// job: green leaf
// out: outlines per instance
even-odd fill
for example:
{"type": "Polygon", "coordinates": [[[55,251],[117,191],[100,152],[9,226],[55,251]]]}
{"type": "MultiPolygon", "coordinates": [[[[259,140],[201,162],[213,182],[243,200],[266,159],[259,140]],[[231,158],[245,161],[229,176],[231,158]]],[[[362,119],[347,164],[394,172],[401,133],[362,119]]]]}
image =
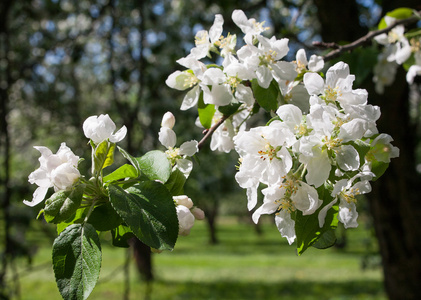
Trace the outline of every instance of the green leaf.
{"type": "Polygon", "coordinates": [[[126,224],[141,241],[150,247],[161,250],[169,249],[173,249],[178,236],[178,221],[175,206],[171,195],[165,186],[155,181],[145,181],[124,190],[120,186],[110,185],[109,190],[110,201],[114,208],[126,224]]]}
{"type": "Polygon", "coordinates": [[[171,174],[171,164],[168,159],[165,153],[161,151],[157,150],[152,151],[148,152],[137,160],[141,169],[142,173],[147,176],[151,180],[158,180],[164,183],[168,180],[171,174]]]}
{"type": "Polygon", "coordinates": [[[118,146],[117,146],[119,151],[120,151],[123,156],[129,161],[136,170],[137,172],[137,178],[141,173],[141,168],[137,159],[129,154],[129,153],[122,148],[118,146]]]}
{"type": "Polygon", "coordinates": [[[127,178],[134,178],[138,177],[138,173],[136,169],[131,165],[127,164],[125,164],[113,172],[104,177],[103,180],[105,182],[111,182],[116,181],[127,178]]]}
{"type": "Polygon", "coordinates": [[[129,227],[122,224],[116,228],[111,230],[112,238],[112,242],[113,246],[127,248],[130,246],[127,242],[127,240],[133,237],[135,237],[133,233],[129,227]]]}
{"type": "Polygon", "coordinates": [[[323,234],[329,230],[336,228],[338,223],[337,217],[338,209],[338,205],[336,204],[331,207],[327,212],[324,225],[321,229],[319,226],[318,216],[321,209],[328,204],[333,200],[328,189],[326,189],[323,185],[317,189],[319,196],[323,201],[322,206],[315,212],[313,214],[304,216],[301,211],[297,211],[295,222],[295,226],[297,246],[297,251],[298,255],[303,254],[306,249],[314,244],[323,234]]]}
{"type": "Polygon", "coordinates": [[[94,228],[89,224],[73,224],[65,229],[54,241],[52,254],[53,260],[53,267],[58,288],[64,300],[83,300],[88,298],[96,284],[99,276],[101,264],[101,250],[99,238],[94,228]]]}
{"type": "Polygon", "coordinates": [[[175,169],[171,174],[170,178],[169,179],[165,184],[165,185],[172,195],[175,196],[184,194],[183,189],[184,191],[184,185],[186,181],[186,177],[185,176],[179,169],[175,169]]]}
{"type": "Polygon", "coordinates": [[[48,199],[45,202],[45,206],[43,210],[45,220],[50,223],[54,223],[56,224],[64,221],[71,217],[76,211],[80,206],[82,199],[85,186],[84,184],[79,184],[68,191],[62,190],[55,193],[48,199]]]}
{"type": "Polygon", "coordinates": [[[278,108],[278,103],[277,99],[279,94],[279,90],[276,86],[276,81],[274,80],[273,79],[271,83],[267,89],[264,88],[259,85],[257,79],[253,79],[252,82],[252,88],[254,96],[259,105],[267,111],[270,112],[270,111],[274,111],[278,108]]]}
{"type": "Polygon", "coordinates": [[[371,170],[375,175],[375,176],[372,180],[373,182],[380,178],[385,172],[387,169],[389,165],[389,163],[378,161],[374,160],[376,161],[372,161],[371,170]]]}
{"type": "Polygon", "coordinates": [[[200,122],[204,128],[209,129],[212,125],[213,116],[214,116],[216,109],[215,110],[215,105],[211,104],[205,104],[203,100],[203,92],[201,92],[199,97],[198,106],[198,113],[200,122]]]}
{"type": "MultiPolygon", "coordinates": [[[[413,14],[413,10],[409,8],[398,8],[390,12],[386,13],[386,16],[392,17],[399,20],[400,19],[405,19],[411,17],[413,14]]],[[[378,26],[378,29],[383,29],[387,27],[387,25],[384,18],[382,18],[378,26]]]]}
{"type": "Polygon", "coordinates": [[[319,238],[312,246],[318,249],[326,249],[333,246],[336,242],[336,238],[335,231],[331,229],[324,232],[319,238]]]}
{"type": "Polygon", "coordinates": [[[111,143],[106,140],[102,142],[95,148],[93,156],[93,171],[92,169],[93,174],[96,174],[100,172],[100,171],[108,166],[112,165],[114,161],[114,151],[116,146],[115,143],[111,143]]]}
{"type": "Polygon", "coordinates": [[[107,231],[115,228],[122,223],[122,219],[113,208],[111,204],[108,202],[104,204],[96,207],[95,207],[88,219],[88,223],[94,226],[97,231],[107,231]]]}
{"type": "Polygon", "coordinates": [[[223,106],[218,107],[218,110],[225,116],[230,116],[237,112],[238,109],[241,105],[241,103],[236,100],[232,100],[230,104],[223,106]]]}
{"type": "Polygon", "coordinates": [[[79,208],[73,215],[63,222],[57,224],[57,234],[59,234],[69,226],[73,224],[79,224],[83,223],[89,209],[88,207],[81,207],[83,208],[79,208]]]}

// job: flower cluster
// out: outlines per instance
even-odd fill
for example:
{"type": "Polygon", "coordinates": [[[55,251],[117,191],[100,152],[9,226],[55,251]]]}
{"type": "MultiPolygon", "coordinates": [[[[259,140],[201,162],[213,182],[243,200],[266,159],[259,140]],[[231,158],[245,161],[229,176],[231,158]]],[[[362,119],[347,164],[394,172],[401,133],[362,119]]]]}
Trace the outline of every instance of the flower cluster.
{"type": "MultiPolygon", "coordinates": [[[[371,188],[369,181],[378,178],[392,158],[399,156],[399,149],[391,145],[392,137],[378,133],[376,122],[380,116],[380,108],[367,103],[368,95],[366,90],[353,89],[354,75],[350,74],[349,66],[341,61],[328,69],[324,78],[319,72],[325,67],[322,57],[312,55],[309,60],[303,48],[298,51],[294,62],[282,61],[289,51],[288,39],[267,38],[261,34],[268,28],[252,19],[248,19],[242,11],[236,9],[231,18],[244,34],[244,43],[239,50],[235,49],[236,35],[221,36],[223,20],[218,14],[210,31],[200,31],[196,36],[196,45],[187,56],[177,61],[188,70],[171,73],[166,82],[172,88],[188,91],[181,106],[182,110],[198,105],[199,117],[196,124],[215,129],[211,142],[211,149],[227,152],[234,148],[240,156],[238,170],[235,177],[239,185],[247,190],[248,210],[254,210],[252,220],[257,223],[262,214],[274,214],[277,227],[290,244],[298,238],[302,252],[325,232],[335,227],[339,220],[347,228],[357,226],[357,196],[370,192],[371,188]],[[246,129],[246,122],[257,107],[262,107],[274,116],[267,125],[246,129]],[[205,57],[212,58],[211,53],[220,54],[222,65],[206,65],[200,60],[205,57]],[[256,209],[259,189],[263,195],[263,204],[256,209]],[[218,128],[214,128],[222,117],[226,119],[218,128]],[[304,224],[317,224],[309,229],[304,224]],[[303,236],[313,237],[306,242],[303,236]],[[296,233],[297,225],[302,232],[296,233]]],[[[405,60],[408,55],[408,46],[400,28],[396,28],[394,47],[389,52],[389,60],[405,60]]]]}
{"type": "MultiPolygon", "coordinates": [[[[257,192],[260,184],[267,185],[262,191],[265,202],[253,213],[253,220],[257,222],[261,214],[276,214],[275,219],[279,231],[291,243],[295,240],[294,222],[296,211],[300,211],[304,216],[318,212],[319,226],[323,228],[326,211],[339,201],[339,210],[338,219],[347,227],[357,227],[356,195],[367,193],[371,190],[369,181],[376,176],[371,169],[373,162],[378,160],[373,155],[379,148],[379,137],[375,122],[381,114],[378,107],[367,104],[367,92],[363,90],[352,90],[353,77],[345,63],[339,62],[327,70],[326,80],[316,73],[306,73],[303,80],[305,87],[310,95],[310,109],[308,114],[303,114],[299,108],[290,104],[280,106],[276,111],[277,119],[272,121],[268,126],[257,127],[240,133],[234,139],[236,149],[240,156],[241,164],[235,178],[240,186],[247,189],[248,201],[248,209],[253,209],[257,203],[257,192]],[[333,201],[325,203],[321,200],[317,190],[321,186],[330,191],[333,201]]],[[[398,149],[390,145],[391,137],[381,134],[381,142],[383,161],[388,161],[399,154],[398,149]]]]}
{"type": "Polygon", "coordinates": [[[218,112],[218,108],[235,105],[240,107],[234,115],[220,126],[212,137],[211,146],[213,150],[217,149],[224,152],[228,152],[233,149],[233,136],[245,128],[245,122],[250,115],[255,102],[251,82],[254,82],[266,90],[274,80],[285,93],[285,99],[308,108],[305,99],[308,95],[302,87],[294,83],[294,79],[299,75],[309,70],[315,72],[320,71],[323,67],[323,61],[314,54],[308,61],[303,49],[297,53],[297,62],[288,62],[282,60],[289,51],[288,39],[267,38],[261,34],[269,28],[253,19],[248,19],[242,10],[235,10],[232,14],[233,21],[244,33],[244,44],[240,49],[236,50],[237,35],[222,36],[223,17],[216,14],[214,23],[208,32],[204,30],[200,31],[196,34],[196,45],[186,57],[176,61],[188,70],[176,71],[169,76],[165,83],[170,87],[179,90],[188,90],[181,105],[181,110],[185,110],[198,105],[201,100],[204,105],[213,105],[217,110],[209,124],[215,124],[223,115],[218,112]],[[206,57],[211,57],[211,52],[222,57],[222,65],[206,65],[200,60],[206,57]]]}
{"type": "MultiPolygon", "coordinates": [[[[406,79],[409,84],[413,83],[416,76],[421,74],[421,40],[419,33],[408,38],[405,33],[405,29],[404,25],[397,25],[387,33],[381,34],[375,37],[375,40],[384,47],[378,57],[378,61],[374,69],[374,75],[373,80],[375,83],[376,92],[380,94],[384,94],[384,87],[393,84],[398,66],[408,64],[411,66],[406,66],[407,72],[406,79]]],[[[393,25],[398,20],[393,17],[385,15],[384,21],[387,26],[393,25]]]]}

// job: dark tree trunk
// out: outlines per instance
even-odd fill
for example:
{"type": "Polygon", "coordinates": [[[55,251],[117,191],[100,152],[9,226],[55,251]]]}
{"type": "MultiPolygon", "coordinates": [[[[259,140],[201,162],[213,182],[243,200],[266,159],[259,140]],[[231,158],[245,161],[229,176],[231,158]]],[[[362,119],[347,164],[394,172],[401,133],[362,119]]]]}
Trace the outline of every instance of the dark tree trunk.
{"type": "Polygon", "coordinates": [[[381,106],[382,116],[378,123],[379,131],[390,134],[394,139],[394,143],[400,150],[400,157],[392,161],[388,169],[381,179],[373,184],[373,191],[370,196],[371,212],[373,216],[375,229],[379,244],[383,264],[386,290],[390,299],[421,299],[421,290],[418,285],[421,280],[421,228],[420,224],[421,216],[421,204],[419,196],[421,195],[421,179],[415,168],[416,133],[415,126],[411,125],[409,114],[409,97],[407,84],[402,70],[394,85],[386,89],[385,94],[380,96],[371,93],[370,99],[375,100],[377,104],[381,106]]]}
{"type": "Polygon", "coordinates": [[[209,231],[209,243],[213,245],[220,243],[217,237],[216,223],[217,213],[217,204],[213,204],[211,208],[206,210],[205,213],[205,218],[207,222],[209,231]]]}
{"type": "Polygon", "coordinates": [[[0,59],[7,64],[0,74],[0,80],[2,84],[0,87],[0,149],[3,159],[0,167],[1,171],[0,176],[0,192],[2,196],[0,199],[0,204],[4,226],[1,230],[2,239],[0,242],[4,248],[3,253],[0,253],[1,258],[0,267],[0,299],[9,299],[10,288],[6,284],[6,274],[13,258],[13,249],[11,235],[11,230],[12,218],[10,214],[10,200],[11,196],[10,177],[11,149],[7,118],[9,111],[9,89],[12,83],[12,79],[10,66],[11,64],[8,57],[9,49],[9,37],[8,14],[12,5],[12,1],[3,1],[0,6],[0,59]]]}
{"type": "Polygon", "coordinates": [[[358,6],[355,0],[314,0],[314,4],[316,5],[318,18],[321,26],[321,35],[324,42],[331,42],[352,41],[366,33],[366,31],[359,24],[359,15],[358,6]]]}

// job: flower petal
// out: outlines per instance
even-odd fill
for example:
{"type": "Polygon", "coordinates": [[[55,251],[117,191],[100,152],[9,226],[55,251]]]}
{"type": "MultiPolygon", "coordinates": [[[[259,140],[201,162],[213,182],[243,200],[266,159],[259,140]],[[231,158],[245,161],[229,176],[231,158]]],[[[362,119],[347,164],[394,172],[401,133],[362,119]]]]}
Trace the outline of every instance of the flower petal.
{"type": "Polygon", "coordinates": [[[42,202],[44,199],[47,193],[48,189],[47,187],[38,187],[35,191],[33,195],[33,200],[31,201],[23,200],[23,203],[28,206],[33,207],[42,202]]]}

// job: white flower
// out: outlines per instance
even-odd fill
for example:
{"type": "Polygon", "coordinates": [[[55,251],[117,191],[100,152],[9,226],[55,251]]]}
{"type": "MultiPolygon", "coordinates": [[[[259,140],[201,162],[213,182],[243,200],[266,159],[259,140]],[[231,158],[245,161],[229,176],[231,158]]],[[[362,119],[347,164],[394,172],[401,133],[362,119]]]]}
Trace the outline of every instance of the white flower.
{"type": "Polygon", "coordinates": [[[215,17],[214,22],[212,26],[209,31],[203,30],[196,33],[195,38],[195,43],[196,47],[191,50],[191,54],[194,58],[199,59],[203,58],[207,56],[210,56],[209,52],[215,50],[215,43],[218,42],[223,30],[223,25],[224,21],[222,15],[216,13],[215,17]]]}
{"type": "Polygon", "coordinates": [[[290,213],[298,209],[305,215],[311,215],[321,206],[322,202],[318,196],[317,190],[313,187],[302,181],[298,180],[291,176],[285,176],[283,182],[279,185],[273,185],[261,190],[265,197],[263,205],[254,212],[252,218],[256,224],[262,214],[270,214],[279,211],[284,210],[290,213]]]}
{"type": "MultiPolygon", "coordinates": [[[[403,63],[410,57],[411,53],[411,47],[408,41],[404,35],[405,28],[403,25],[399,25],[390,30],[387,34],[385,33],[381,34],[373,38],[379,43],[386,47],[388,53],[387,60],[390,62],[396,61],[399,65],[403,63]]],[[[396,20],[394,17],[385,16],[385,21],[388,26],[393,24],[396,20]]]]}
{"type": "Polygon", "coordinates": [[[183,91],[187,89],[190,89],[185,96],[183,100],[180,110],[186,110],[196,105],[198,101],[201,89],[200,90],[201,81],[203,74],[206,70],[206,65],[199,61],[194,57],[190,55],[186,57],[178,60],[176,62],[189,69],[184,71],[176,71],[169,75],[166,81],[167,85],[172,88],[183,91]]]}
{"type": "Polygon", "coordinates": [[[92,116],[86,119],[83,124],[83,130],[86,137],[92,140],[95,144],[99,144],[105,140],[109,139],[110,142],[114,143],[118,142],[125,138],[128,129],[124,126],[119,130],[115,134],[114,132],[116,128],[115,124],[108,115],[109,114],[103,115],[102,114],[99,116],[92,116]]]}
{"type": "Polygon", "coordinates": [[[366,155],[366,159],[370,162],[375,160],[386,163],[390,163],[390,159],[393,158],[399,157],[399,148],[395,147],[391,143],[393,139],[390,135],[386,134],[381,134],[375,138],[371,143],[369,152],[366,155]]]}
{"type": "Polygon", "coordinates": [[[377,59],[377,63],[374,67],[373,71],[374,71],[373,81],[375,84],[375,89],[378,94],[384,94],[384,86],[390,86],[394,82],[398,66],[400,66],[394,61],[388,61],[387,58],[389,54],[388,52],[389,48],[384,48],[383,52],[379,54],[377,59]]]}
{"type": "Polygon", "coordinates": [[[297,51],[295,65],[296,63],[296,69],[297,73],[307,72],[307,67],[310,72],[318,72],[322,70],[324,66],[324,61],[322,57],[315,55],[310,56],[310,61],[307,60],[307,58],[306,53],[304,49],[300,49],[297,51]]]}
{"type": "Polygon", "coordinates": [[[260,86],[264,88],[268,88],[272,80],[272,79],[293,80],[297,77],[297,73],[295,70],[295,65],[292,63],[280,60],[289,52],[288,39],[285,38],[278,40],[274,37],[270,39],[259,35],[257,38],[259,42],[258,47],[251,45],[244,45],[237,53],[239,59],[249,70],[253,70],[260,86]]]}
{"type": "Polygon", "coordinates": [[[406,79],[409,84],[413,84],[415,76],[416,77],[421,75],[421,65],[412,65],[408,70],[406,77],[406,79]]]}
{"type": "MultiPolygon", "coordinates": [[[[193,163],[189,160],[184,157],[192,157],[198,150],[198,142],[195,140],[184,142],[179,148],[175,147],[176,143],[176,134],[170,127],[162,126],[158,135],[158,138],[161,144],[167,148],[166,154],[172,165],[178,168],[187,178],[190,173],[193,167],[193,163]]],[[[164,126],[168,123],[163,122],[164,126]]],[[[173,125],[172,120],[170,125],[173,125]]],[[[167,119],[165,116],[163,119],[167,119]]],[[[165,115],[169,116],[168,113],[165,115]]],[[[175,124],[175,118],[174,121],[175,124]]]]}
{"type": "MultiPolygon", "coordinates": [[[[415,60],[415,64],[409,67],[406,77],[407,82],[410,84],[412,84],[413,83],[416,76],[421,76],[421,51],[420,47],[414,46],[413,52],[414,51],[415,51],[414,56],[415,60]]],[[[421,41],[421,39],[419,42],[418,40],[418,45],[421,41]]],[[[413,43],[412,40],[411,43],[413,43]]]]}
{"type": "MultiPolygon", "coordinates": [[[[234,139],[236,150],[241,156],[242,161],[238,172],[235,177],[240,186],[244,188],[257,188],[256,183],[261,182],[267,184],[275,184],[281,181],[283,176],[287,174],[292,166],[292,158],[286,147],[291,145],[295,138],[286,126],[280,122],[272,122],[269,126],[265,126],[253,128],[249,131],[241,131],[234,139]]],[[[257,194],[253,191],[249,191],[254,198],[249,198],[249,209],[253,208],[256,202],[254,195],[257,194]]]]}
{"type": "Polygon", "coordinates": [[[34,206],[43,201],[49,188],[53,186],[55,191],[66,190],[71,187],[77,182],[80,176],[80,172],[77,168],[79,157],[74,154],[69,147],[67,147],[65,143],[62,143],[58,152],[54,155],[48,147],[38,146],[33,147],[41,153],[41,157],[39,159],[40,163],[40,167],[29,175],[29,183],[39,185],[33,195],[33,200],[31,201],[24,200],[23,203],[29,206],[34,206]]]}
{"type": "Polygon", "coordinates": [[[286,211],[280,211],[279,213],[275,215],[275,223],[278,229],[281,234],[281,236],[287,238],[289,245],[291,245],[294,241],[296,237],[295,230],[295,222],[291,217],[290,213],[286,211]]]}
{"type": "Polygon", "coordinates": [[[179,223],[179,235],[186,236],[190,233],[190,231],[194,224],[195,218],[193,214],[191,213],[190,209],[186,207],[183,205],[178,205],[177,207],[176,205],[176,210],[179,223]]]}
{"type": "MultiPolygon", "coordinates": [[[[210,147],[212,151],[217,150],[223,152],[228,153],[234,148],[234,144],[233,139],[237,132],[245,131],[246,125],[245,120],[249,114],[248,110],[245,109],[240,112],[235,114],[230,118],[226,120],[216,129],[212,135],[211,140],[210,147]]],[[[218,111],[216,111],[213,119],[212,126],[221,119],[223,115],[218,111]]]]}
{"type": "Polygon", "coordinates": [[[263,32],[270,28],[268,27],[264,27],[264,22],[258,22],[253,18],[248,19],[244,12],[241,10],[234,10],[232,14],[232,19],[236,25],[240,28],[245,35],[244,38],[247,44],[253,44],[254,40],[255,37],[259,35],[263,32]]]}
{"type": "Polygon", "coordinates": [[[327,70],[326,77],[326,83],[324,80],[318,73],[305,73],[303,79],[306,89],[310,95],[319,96],[327,103],[335,103],[337,100],[340,104],[354,101],[353,100],[354,96],[352,88],[352,84],[355,79],[355,76],[349,73],[349,66],[343,62],[339,62],[327,70]]]}
{"type": "MultiPolygon", "coordinates": [[[[348,180],[346,179],[339,180],[335,185],[331,195],[335,198],[340,200],[339,207],[338,220],[343,223],[345,228],[350,228],[358,226],[357,220],[358,214],[355,203],[358,201],[354,198],[358,195],[368,193],[372,190],[369,182],[374,174],[371,173],[360,173],[348,180]],[[355,179],[360,179],[362,180],[354,184],[355,179]]],[[[320,224],[320,218],[319,221],[320,224]]]]}

